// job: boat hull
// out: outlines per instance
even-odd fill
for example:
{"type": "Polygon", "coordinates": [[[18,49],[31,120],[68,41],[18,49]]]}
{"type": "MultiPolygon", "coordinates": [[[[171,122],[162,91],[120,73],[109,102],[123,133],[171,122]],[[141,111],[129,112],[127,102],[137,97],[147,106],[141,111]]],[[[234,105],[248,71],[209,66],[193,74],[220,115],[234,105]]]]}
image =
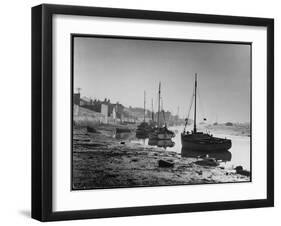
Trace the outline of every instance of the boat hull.
{"type": "Polygon", "coordinates": [[[230,151],[226,150],[220,151],[221,150],[207,151],[194,151],[196,150],[182,148],[181,152],[181,156],[183,157],[192,158],[202,158],[206,157],[213,158],[217,160],[222,160],[220,161],[226,162],[231,161],[232,157],[232,155],[230,151]]]}
{"type": "Polygon", "coordinates": [[[168,133],[156,133],[158,132],[149,134],[149,139],[154,140],[171,140],[174,136],[174,134],[168,133]]]}
{"type": "Polygon", "coordinates": [[[151,132],[148,130],[136,130],[136,135],[141,135],[139,136],[143,135],[147,135],[151,132]]]}
{"type": "Polygon", "coordinates": [[[149,131],[141,130],[137,130],[136,133],[136,137],[139,139],[145,139],[149,137],[149,131]]]}
{"type": "Polygon", "coordinates": [[[225,151],[230,149],[232,145],[231,140],[227,139],[213,137],[209,135],[205,135],[205,134],[197,137],[196,134],[191,134],[189,135],[182,135],[181,138],[182,148],[197,151],[204,151],[208,152],[217,151],[225,151]]]}
{"type": "Polygon", "coordinates": [[[143,137],[147,138],[150,132],[152,132],[152,126],[145,122],[143,122],[137,127],[136,132],[136,136],[139,137],[143,137]]]}

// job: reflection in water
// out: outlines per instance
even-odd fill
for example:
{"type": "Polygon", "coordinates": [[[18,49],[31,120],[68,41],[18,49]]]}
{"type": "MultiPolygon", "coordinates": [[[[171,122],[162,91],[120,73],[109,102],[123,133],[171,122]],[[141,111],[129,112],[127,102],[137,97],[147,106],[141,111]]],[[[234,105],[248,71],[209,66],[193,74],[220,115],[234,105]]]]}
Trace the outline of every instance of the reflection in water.
{"type": "Polygon", "coordinates": [[[148,134],[142,133],[144,134],[136,134],[136,138],[141,142],[141,144],[145,145],[146,143],[147,138],[148,140],[148,134]]]}
{"type": "Polygon", "coordinates": [[[174,143],[173,141],[169,139],[170,140],[163,140],[149,139],[148,141],[148,145],[152,146],[163,147],[163,148],[172,147],[175,145],[175,141],[174,143]]]}
{"type": "Polygon", "coordinates": [[[202,151],[198,151],[187,149],[182,148],[181,151],[181,156],[184,157],[188,157],[192,158],[203,157],[215,158],[217,160],[221,160],[222,162],[226,162],[231,161],[232,156],[231,152],[227,151],[228,150],[222,151],[214,151],[210,152],[202,151]]]}

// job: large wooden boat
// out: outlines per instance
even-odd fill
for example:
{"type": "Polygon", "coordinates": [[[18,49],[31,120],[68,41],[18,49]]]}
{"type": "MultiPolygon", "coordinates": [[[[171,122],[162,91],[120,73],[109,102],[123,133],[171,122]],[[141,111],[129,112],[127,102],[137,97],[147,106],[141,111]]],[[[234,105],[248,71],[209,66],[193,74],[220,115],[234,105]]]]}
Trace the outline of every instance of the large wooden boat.
{"type": "MultiPolygon", "coordinates": [[[[226,138],[222,138],[214,137],[212,134],[200,132],[197,131],[196,122],[196,112],[197,80],[197,74],[195,74],[195,85],[193,97],[194,97],[194,127],[192,131],[186,131],[187,121],[188,123],[188,118],[186,119],[186,123],[184,129],[184,130],[181,135],[181,140],[182,146],[183,148],[192,150],[197,151],[208,151],[206,152],[215,151],[225,151],[231,148],[232,144],[231,140],[226,138]]],[[[193,99],[192,102],[193,104],[193,99]]]]}

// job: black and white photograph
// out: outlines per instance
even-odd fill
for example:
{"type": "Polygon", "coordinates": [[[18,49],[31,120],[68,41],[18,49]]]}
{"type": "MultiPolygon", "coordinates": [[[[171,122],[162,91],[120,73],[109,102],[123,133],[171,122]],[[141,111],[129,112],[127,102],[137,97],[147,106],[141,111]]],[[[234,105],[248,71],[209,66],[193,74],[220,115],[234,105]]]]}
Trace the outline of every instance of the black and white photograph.
{"type": "Polygon", "coordinates": [[[136,37],[106,36],[71,34],[72,110],[72,190],[79,190],[113,188],[128,188],[137,187],[232,183],[251,182],[251,43],[241,42],[222,42],[195,40],[167,39],[136,37]]]}

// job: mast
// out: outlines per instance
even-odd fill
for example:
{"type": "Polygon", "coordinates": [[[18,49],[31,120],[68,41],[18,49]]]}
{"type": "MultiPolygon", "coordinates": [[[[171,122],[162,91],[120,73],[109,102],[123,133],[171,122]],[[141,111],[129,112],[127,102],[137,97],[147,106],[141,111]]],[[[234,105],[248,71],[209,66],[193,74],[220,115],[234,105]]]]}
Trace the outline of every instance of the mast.
{"type": "Polygon", "coordinates": [[[145,119],[146,107],[146,92],[144,90],[144,121],[145,123],[145,119]]]}
{"type": "Polygon", "coordinates": [[[161,90],[161,82],[159,82],[159,86],[158,97],[158,108],[157,121],[157,125],[159,129],[159,120],[160,108],[160,104],[161,90]]]}
{"type": "Polygon", "coordinates": [[[197,73],[195,73],[195,85],[194,98],[195,102],[194,111],[194,128],[193,132],[196,133],[197,132],[196,123],[196,109],[197,95],[197,73]]]}

